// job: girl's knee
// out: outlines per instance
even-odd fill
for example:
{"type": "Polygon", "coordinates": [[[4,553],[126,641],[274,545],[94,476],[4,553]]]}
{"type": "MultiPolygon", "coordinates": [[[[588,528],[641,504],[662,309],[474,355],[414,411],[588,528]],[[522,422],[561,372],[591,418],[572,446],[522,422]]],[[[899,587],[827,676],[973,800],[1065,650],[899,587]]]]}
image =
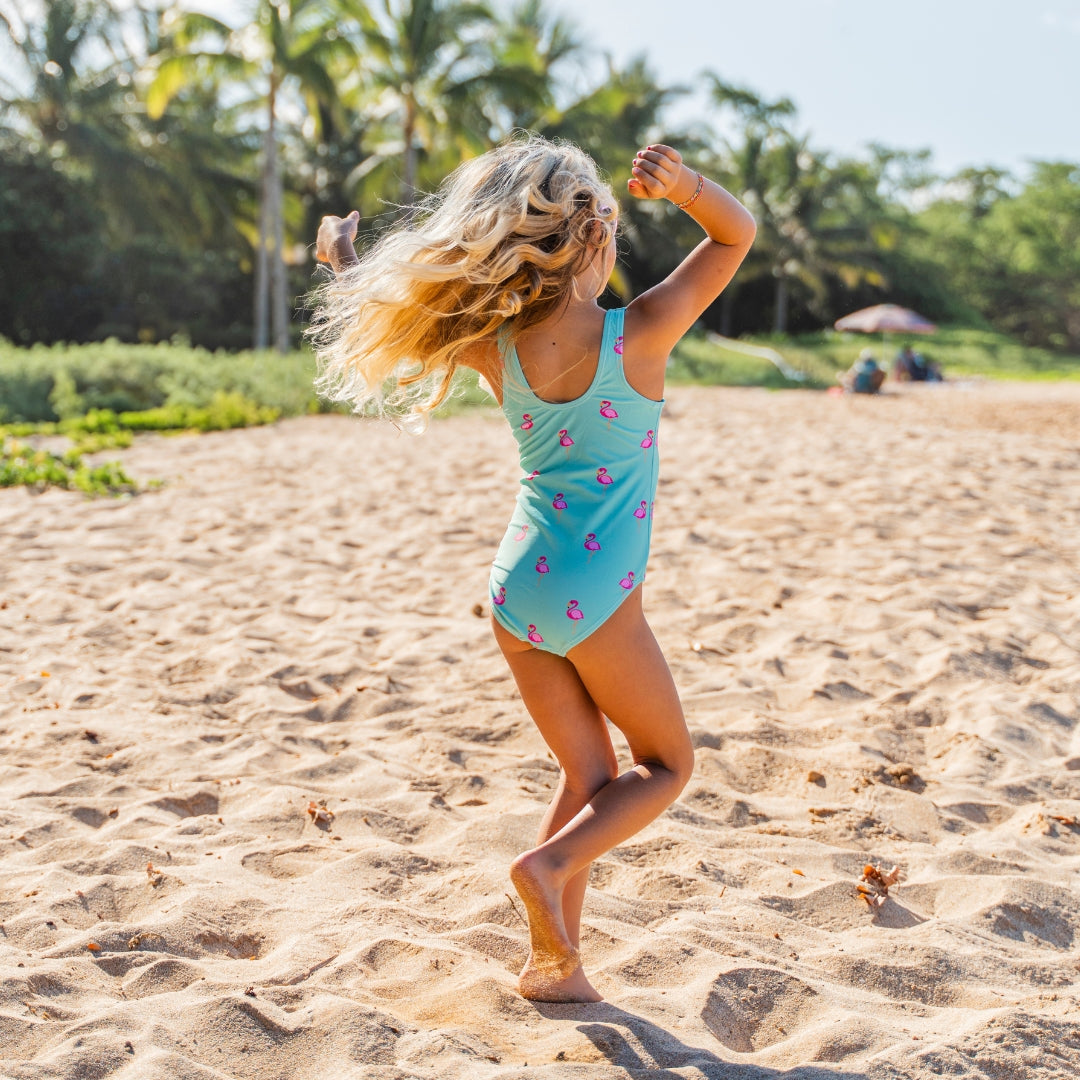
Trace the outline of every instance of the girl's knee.
{"type": "Polygon", "coordinates": [[[617,777],[619,773],[618,764],[613,755],[610,759],[579,763],[561,767],[563,787],[568,790],[579,793],[589,799],[598,791],[617,777]]]}
{"type": "Polygon", "coordinates": [[[651,765],[663,769],[668,775],[673,788],[672,799],[677,798],[692,777],[695,764],[695,751],[688,737],[685,743],[676,747],[665,748],[665,752],[650,760],[638,762],[647,766],[651,765]]]}
{"type": "Polygon", "coordinates": [[[684,789],[691,778],[695,767],[695,752],[692,744],[688,739],[685,748],[681,749],[669,766],[680,793],[684,789]]]}

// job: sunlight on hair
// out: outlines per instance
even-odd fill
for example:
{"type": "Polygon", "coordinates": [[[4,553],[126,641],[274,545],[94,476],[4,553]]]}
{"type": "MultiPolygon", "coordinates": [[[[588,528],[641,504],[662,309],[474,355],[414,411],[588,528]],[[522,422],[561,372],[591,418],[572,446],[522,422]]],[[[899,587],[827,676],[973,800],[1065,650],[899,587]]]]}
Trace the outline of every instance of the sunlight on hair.
{"type": "Polygon", "coordinates": [[[425,429],[427,414],[445,399],[454,373],[469,349],[497,336],[506,347],[523,331],[550,316],[571,293],[574,279],[595,252],[614,242],[618,216],[615,195],[601,177],[594,161],[574,145],[523,134],[458,167],[413,213],[382,235],[356,265],[314,290],[314,317],[309,332],[319,363],[318,392],[331,400],[350,403],[354,411],[392,418],[414,434],[425,429]]]}

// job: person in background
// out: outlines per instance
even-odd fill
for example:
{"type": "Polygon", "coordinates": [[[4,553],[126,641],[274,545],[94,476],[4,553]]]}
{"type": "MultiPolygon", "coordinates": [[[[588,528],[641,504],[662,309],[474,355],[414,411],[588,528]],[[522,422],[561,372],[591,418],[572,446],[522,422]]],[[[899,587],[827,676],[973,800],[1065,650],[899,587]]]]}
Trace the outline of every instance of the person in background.
{"type": "Polygon", "coordinates": [[[902,347],[893,362],[892,374],[895,381],[936,382],[942,381],[942,375],[939,365],[929,361],[908,344],[902,347]]]}
{"type": "Polygon", "coordinates": [[[885,379],[885,372],[879,365],[872,351],[868,348],[864,348],[853,366],[846,372],[841,373],[838,377],[840,383],[846,391],[853,393],[860,393],[871,394],[878,393],[885,379]]]}

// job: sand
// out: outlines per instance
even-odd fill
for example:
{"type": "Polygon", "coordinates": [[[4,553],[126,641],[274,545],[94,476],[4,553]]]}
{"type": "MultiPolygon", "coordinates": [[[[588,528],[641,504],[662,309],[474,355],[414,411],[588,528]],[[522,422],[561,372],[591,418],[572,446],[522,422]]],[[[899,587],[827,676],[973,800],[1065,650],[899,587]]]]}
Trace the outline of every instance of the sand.
{"type": "Polygon", "coordinates": [[[323,416],[206,437],[143,437],[121,455],[130,473],[166,486],[124,502],[0,490],[0,1077],[17,1078],[388,1080],[663,1077],[777,1080],[1077,1077],[1080,1064],[1080,387],[921,387],[876,401],[748,390],[677,388],[669,393],[646,609],[679,683],[698,754],[695,774],[679,801],[646,830],[596,863],[583,919],[585,964],[605,1003],[579,1006],[530,1004],[514,993],[527,933],[508,896],[507,863],[531,841],[557,770],[522,708],[487,626],[487,567],[510,510],[517,477],[511,437],[494,413],[438,421],[421,440],[373,423],[323,416]],[[864,864],[901,872],[880,907],[857,897],[864,864]]]}

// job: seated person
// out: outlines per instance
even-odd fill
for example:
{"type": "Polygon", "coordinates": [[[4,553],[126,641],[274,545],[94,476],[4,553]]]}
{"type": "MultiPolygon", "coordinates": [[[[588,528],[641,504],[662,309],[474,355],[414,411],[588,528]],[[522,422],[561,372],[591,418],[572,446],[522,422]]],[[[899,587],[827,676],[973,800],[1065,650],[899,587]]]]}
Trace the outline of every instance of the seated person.
{"type": "Polygon", "coordinates": [[[878,364],[871,350],[867,348],[862,350],[858,359],[850,370],[838,376],[840,383],[848,392],[873,394],[878,392],[885,379],[885,372],[878,364]]]}
{"type": "Polygon", "coordinates": [[[896,356],[893,365],[893,377],[898,381],[925,381],[932,382],[943,381],[940,367],[936,364],[928,361],[909,345],[905,345],[896,356]]]}

